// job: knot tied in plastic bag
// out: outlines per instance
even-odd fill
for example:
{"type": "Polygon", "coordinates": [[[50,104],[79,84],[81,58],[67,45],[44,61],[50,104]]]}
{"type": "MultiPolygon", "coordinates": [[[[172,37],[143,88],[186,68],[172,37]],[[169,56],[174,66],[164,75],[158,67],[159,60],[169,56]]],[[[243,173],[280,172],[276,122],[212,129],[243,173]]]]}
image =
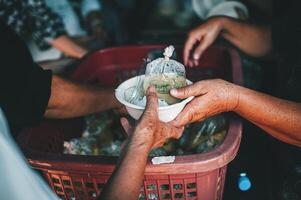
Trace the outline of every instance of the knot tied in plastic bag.
{"type": "Polygon", "coordinates": [[[154,86],[158,94],[158,99],[165,101],[169,105],[179,102],[180,100],[176,98],[171,96],[169,93],[171,89],[183,87],[187,85],[186,78],[186,74],[184,65],[180,63],[175,60],[171,59],[171,57],[175,49],[173,46],[168,46],[163,53],[164,57],[158,58],[147,64],[146,69],[144,83],[143,85],[145,93],[149,86],[154,86]]]}

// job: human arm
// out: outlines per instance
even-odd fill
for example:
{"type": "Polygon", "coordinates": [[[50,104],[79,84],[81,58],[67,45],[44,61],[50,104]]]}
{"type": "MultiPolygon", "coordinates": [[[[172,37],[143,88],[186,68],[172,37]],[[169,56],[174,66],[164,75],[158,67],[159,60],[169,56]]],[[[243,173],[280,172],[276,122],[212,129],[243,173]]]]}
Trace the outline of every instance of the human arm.
{"type": "Polygon", "coordinates": [[[143,178],[149,152],[153,148],[161,146],[170,138],[179,138],[183,130],[183,127],[177,128],[167,123],[161,122],[158,117],[158,102],[156,93],[154,88],[150,88],[147,93],[147,107],[141,119],[135,129],[132,131],[127,122],[123,120],[124,127],[128,132],[132,132],[122,153],[118,163],[106,186],[102,192],[98,200],[115,200],[134,199],[138,199],[138,197],[142,183],[143,178]]]}
{"type": "Polygon", "coordinates": [[[84,56],[88,51],[76,43],[70,38],[68,37],[68,33],[66,32],[65,25],[62,20],[60,16],[56,13],[43,1],[27,1],[25,5],[27,6],[25,8],[26,12],[24,14],[28,16],[28,20],[30,20],[34,25],[32,36],[34,40],[41,49],[47,48],[50,45],[67,55],[76,58],[80,58],[84,56]]]}
{"type": "Polygon", "coordinates": [[[88,53],[88,50],[82,47],[76,43],[66,35],[62,35],[60,36],[49,41],[49,42],[51,45],[64,53],[69,56],[80,59],[81,58],[86,54],[88,53]]]}
{"type": "Polygon", "coordinates": [[[171,91],[172,95],[181,99],[191,96],[196,96],[184,109],[176,119],[172,123],[176,126],[182,126],[195,121],[199,121],[222,112],[233,111],[255,124],[276,138],[292,145],[301,146],[301,125],[300,121],[301,117],[301,104],[284,100],[258,92],[239,86],[233,84],[226,81],[217,79],[218,80],[211,80],[201,81],[181,89],[171,91]]]}
{"type": "Polygon", "coordinates": [[[82,84],[70,81],[59,77],[54,74],[52,78],[51,89],[51,93],[45,113],[45,117],[52,118],[61,118],[76,117],[89,114],[106,110],[114,108],[120,108],[121,106],[115,98],[114,95],[114,88],[103,88],[96,86],[82,84]]]}
{"type": "Polygon", "coordinates": [[[268,26],[258,25],[251,24],[243,21],[226,17],[215,17],[210,19],[203,24],[191,31],[185,44],[184,51],[184,61],[185,65],[193,66],[197,64],[200,57],[205,50],[215,41],[218,36],[221,36],[227,40],[241,50],[250,56],[259,57],[263,56],[269,53],[272,47],[271,34],[270,28],[268,26]]]}

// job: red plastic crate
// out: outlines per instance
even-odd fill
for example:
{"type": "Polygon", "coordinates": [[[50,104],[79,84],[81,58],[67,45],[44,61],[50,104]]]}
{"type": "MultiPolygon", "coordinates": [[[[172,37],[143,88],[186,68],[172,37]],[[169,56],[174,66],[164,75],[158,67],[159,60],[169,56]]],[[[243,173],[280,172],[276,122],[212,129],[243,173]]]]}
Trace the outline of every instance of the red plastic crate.
{"type": "MultiPolygon", "coordinates": [[[[53,189],[61,199],[94,200],[98,196],[114,169],[117,157],[67,155],[63,155],[63,141],[80,136],[83,128],[83,119],[77,119],[44,121],[39,126],[25,130],[18,136],[18,141],[25,153],[31,166],[36,169],[41,171],[53,189]]],[[[223,143],[213,150],[206,153],[182,156],[177,156],[174,163],[154,166],[149,162],[146,167],[143,186],[141,192],[140,199],[154,199],[191,200],[195,199],[206,200],[222,200],[227,164],[235,158],[241,140],[242,124],[238,118],[231,117],[227,134],[223,143]]],[[[114,85],[136,74],[143,58],[153,49],[163,48],[163,46],[130,46],[106,49],[100,50],[87,57],[70,77],[79,81],[104,85],[114,85]]],[[[239,56],[235,50],[222,47],[211,47],[204,54],[197,68],[187,69],[187,77],[195,82],[200,76],[207,78],[220,77],[241,85],[243,80],[239,56]]],[[[182,48],[176,48],[178,55],[182,55],[182,48]]]]}

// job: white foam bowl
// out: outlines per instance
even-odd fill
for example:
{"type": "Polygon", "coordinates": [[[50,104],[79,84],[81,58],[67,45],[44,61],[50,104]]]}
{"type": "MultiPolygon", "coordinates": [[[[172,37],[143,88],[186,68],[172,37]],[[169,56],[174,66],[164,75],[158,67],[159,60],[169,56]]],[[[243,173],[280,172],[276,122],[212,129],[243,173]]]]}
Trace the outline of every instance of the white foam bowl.
{"type": "MultiPolygon", "coordinates": [[[[119,102],[123,104],[126,108],[130,116],[137,120],[141,117],[145,108],[134,104],[132,104],[126,101],[124,97],[125,96],[124,94],[126,90],[134,86],[138,83],[139,76],[136,76],[125,81],[119,85],[115,92],[115,95],[119,102]]],[[[163,122],[169,122],[176,118],[178,114],[182,111],[186,104],[191,101],[194,97],[193,96],[188,98],[187,98],[178,103],[172,105],[161,107],[160,106],[158,111],[159,115],[159,119],[163,122]]],[[[188,85],[192,84],[191,80],[186,79],[188,85]]],[[[141,75],[141,78],[144,79],[144,75],[141,75]]]]}

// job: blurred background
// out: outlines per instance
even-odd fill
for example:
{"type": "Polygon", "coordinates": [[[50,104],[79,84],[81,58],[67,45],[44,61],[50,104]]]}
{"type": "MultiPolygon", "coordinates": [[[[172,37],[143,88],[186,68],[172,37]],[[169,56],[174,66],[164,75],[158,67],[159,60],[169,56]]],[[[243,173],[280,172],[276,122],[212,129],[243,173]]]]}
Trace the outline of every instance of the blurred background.
{"type": "MultiPolygon", "coordinates": [[[[127,45],[140,44],[184,45],[188,33],[207,19],[219,15],[225,15],[258,24],[267,24],[271,22],[272,12],[272,0],[251,0],[231,1],[231,7],[229,1],[221,0],[94,0],[93,7],[91,1],[67,0],[45,0],[46,4],[52,12],[57,14],[63,23],[57,23],[66,35],[88,53],[82,57],[70,56],[60,52],[52,46],[35,45],[37,34],[22,33],[29,45],[34,58],[44,69],[51,69],[56,73],[64,75],[72,70],[84,59],[95,51],[104,48],[127,45]]],[[[277,199],[279,195],[288,200],[299,200],[290,195],[290,181],[301,174],[301,170],[296,168],[296,172],[286,173],[279,173],[286,171],[285,164],[291,162],[288,151],[295,148],[274,139],[263,132],[249,122],[244,121],[243,137],[237,157],[229,164],[224,191],[224,200],[232,200],[277,199]],[[251,189],[247,191],[242,191],[238,188],[237,184],[240,173],[247,173],[252,183],[251,189]],[[278,185],[282,183],[289,185],[278,185]]],[[[261,91],[272,85],[274,80],[267,79],[265,75],[274,73],[274,62],[272,58],[256,59],[251,58],[239,51],[242,64],[244,77],[244,86],[261,91]]],[[[235,47],[220,38],[216,43],[220,45],[235,47]]],[[[301,192],[301,184],[297,184],[296,188],[301,192]]]]}

